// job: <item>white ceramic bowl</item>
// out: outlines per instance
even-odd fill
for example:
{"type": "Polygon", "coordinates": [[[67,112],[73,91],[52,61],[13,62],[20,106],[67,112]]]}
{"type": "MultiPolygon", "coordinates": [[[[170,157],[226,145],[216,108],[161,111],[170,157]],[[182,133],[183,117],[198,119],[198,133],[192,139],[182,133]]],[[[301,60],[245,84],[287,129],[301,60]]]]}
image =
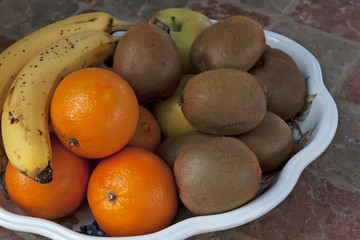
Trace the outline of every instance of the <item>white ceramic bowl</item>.
{"type": "MultiPolygon", "coordinates": [[[[262,216],[283,201],[293,189],[298,180],[301,173],[306,166],[317,158],[328,146],[333,138],[337,128],[338,118],[337,108],[333,99],[324,86],[320,67],[318,62],[312,54],[299,44],[286,37],[269,31],[265,31],[267,44],[274,48],[281,49],[294,58],[304,77],[308,78],[308,94],[315,97],[311,105],[310,111],[305,120],[298,122],[303,132],[308,132],[304,147],[291,158],[283,168],[277,174],[264,177],[263,190],[255,199],[235,210],[219,214],[204,216],[193,216],[183,209],[177,217],[176,223],[158,232],[147,235],[132,237],[119,237],[110,239],[138,239],[144,240],[155,239],[184,239],[197,234],[227,229],[242,225],[262,216]]],[[[28,216],[8,201],[4,194],[0,194],[0,225],[6,228],[26,232],[36,233],[54,239],[68,240],[73,239],[109,239],[105,237],[92,237],[79,233],[79,227],[93,222],[93,218],[87,205],[81,206],[74,214],[72,219],[62,220],[60,223],[28,216]]]]}

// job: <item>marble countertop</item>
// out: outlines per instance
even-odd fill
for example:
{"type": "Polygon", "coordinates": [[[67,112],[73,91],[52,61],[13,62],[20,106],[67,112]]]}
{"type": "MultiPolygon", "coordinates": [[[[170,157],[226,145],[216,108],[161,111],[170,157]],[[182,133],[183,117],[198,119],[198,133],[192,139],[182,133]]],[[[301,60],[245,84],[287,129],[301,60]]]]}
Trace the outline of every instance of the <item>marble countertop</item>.
{"type": "MultiPolygon", "coordinates": [[[[0,5],[0,52],[16,40],[53,21],[86,11],[106,11],[121,19],[139,21],[145,20],[158,10],[169,7],[181,7],[199,11],[214,19],[220,19],[235,15],[247,15],[257,20],[267,29],[289,37],[305,47],[316,57],[321,66],[325,85],[335,100],[339,113],[339,123],[337,133],[327,150],[304,170],[296,186],[287,198],[275,208],[260,218],[242,226],[226,230],[201,234],[190,238],[192,240],[208,239],[213,240],[237,239],[250,240],[314,239],[318,240],[327,239],[360,239],[360,76],[360,1],[312,0],[275,0],[271,1],[229,0],[167,0],[139,1],[93,0],[1,0],[0,5]]],[[[13,231],[0,227],[0,239],[47,239],[44,237],[28,233],[13,231]]]]}

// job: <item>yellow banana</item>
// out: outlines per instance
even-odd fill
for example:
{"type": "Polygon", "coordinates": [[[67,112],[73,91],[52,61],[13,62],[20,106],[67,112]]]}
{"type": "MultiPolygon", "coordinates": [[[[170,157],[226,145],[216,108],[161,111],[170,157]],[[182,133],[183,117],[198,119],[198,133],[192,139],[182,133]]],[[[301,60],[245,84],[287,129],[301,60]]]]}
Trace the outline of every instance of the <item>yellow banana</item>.
{"type": "Polygon", "coordinates": [[[122,30],[127,30],[131,27],[139,24],[118,19],[105,12],[91,12],[72,16],[48,25],[38,30],[19,40],[0,53],[0,110],[2,108],[8,89],[19,72],[28,61],[43,48],[55,42],[60,39],[77,32],[93,30],[102,31],[109,33],[122,30]]]}
{"type": "Polygon", "coordinates": [[[51,98],[56,87],[65,76],[79,69],[99,65],[107,58],[113,54],[119,37],[100,31],[85,31],[83,32],[75,33],[65,38],[61,39],[38,53],[29,61],[19,73],[10,88],[5,99],[1,121],[2,134],[5,151],[10,161],[15,168],[29,177],[41,183],[46,183],[51,181],[52,177],[52,171],[51,162],[52,156],[49,133],[49,109],[51,98]]]}

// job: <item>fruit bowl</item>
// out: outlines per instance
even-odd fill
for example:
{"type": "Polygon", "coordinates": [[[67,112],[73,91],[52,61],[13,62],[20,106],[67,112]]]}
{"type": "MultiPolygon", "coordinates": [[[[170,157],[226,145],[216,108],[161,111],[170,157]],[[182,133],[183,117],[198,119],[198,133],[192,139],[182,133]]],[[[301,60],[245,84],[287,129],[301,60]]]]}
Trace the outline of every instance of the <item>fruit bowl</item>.
{"type": "MultiPolygon", "coordinates": [[[[338,118],[337,108],[334,101],[324,85],[320,65],[312,54],[299,44],[288,38],[270,31],[265,31],[266,41],[269,46],[280,49],[292,56],[303,75],[307,79],[308,93],[308,100],[306,106],[294,123],[294,140],[297,151],[287,163],[279,171],[263,176],[260,193],[251,201],[232,211],[213,215],[201,216],[194,216],[181,205],[173,223],[168,227],[152,234],[132,237],[118,237],[113,239],[182,239],[202,233],[223,230],[239,226],[247,223],[264,215],[284,200],[293,189],[305,167],[317,158],[328,147],[334,136],[337,128],[338,118]]],[[[19,231],[35,233],[54,239],[95,239],[83,233],[87,228],[94,230],[94,219],[86,202],[76,211],[68,217],[52,221],[28,216],[14,205],[6,193],[3,175],[1,179],[0,210],[0,226],[19,231]]],[[[6,159],[0,158],[1,174],[4,174],[6,159]]],[[[110,239],[107,237],[98,237],[96,239],[110,239]]]]}

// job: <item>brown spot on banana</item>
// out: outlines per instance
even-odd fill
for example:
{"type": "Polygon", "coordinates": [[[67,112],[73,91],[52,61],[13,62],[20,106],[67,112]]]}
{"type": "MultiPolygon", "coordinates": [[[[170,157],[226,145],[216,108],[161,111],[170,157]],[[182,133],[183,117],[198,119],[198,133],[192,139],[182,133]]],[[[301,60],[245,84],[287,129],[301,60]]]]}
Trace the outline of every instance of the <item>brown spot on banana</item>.
{"type": "Polygon", "coordinates": [[[93,22],[99,19],[97,17],[93,17],[93,18],[86,20],[80,21],[76,21],[75,24],[82,24],[88,22],[93,22]]]}
{"type": "Polygon", "coordinates": [[[9,106],[12,101],[12,97],[14,92],[15,86],[12,86],[9,91],[8,94],[7,98],[8,96],[9,99],[8,104],[9,106]]]}
{"type": "Polygon", "coordinates": [[[105,31],[110,33],[112,31],[114,23],[114,19],[113,18],[109,18],[106,29],[105,31]]]}
{"type": "Polygon", "coordinates": [[[18,118],[14,118],[14,117],[10,119],[10,124],[18,123],[20,120],[18,118]]]}
{"type": "Polygon", "coordinates": [[[12,94],[14,90],[15,86],[14,86],[10,89],[9,94],[12,94]]]}
{"type": "Polygon", "coordinates": [[[65,41],[69,44],[70,48],[74,48],[74,44],[68,39],[65,39],[65,41]]]}

